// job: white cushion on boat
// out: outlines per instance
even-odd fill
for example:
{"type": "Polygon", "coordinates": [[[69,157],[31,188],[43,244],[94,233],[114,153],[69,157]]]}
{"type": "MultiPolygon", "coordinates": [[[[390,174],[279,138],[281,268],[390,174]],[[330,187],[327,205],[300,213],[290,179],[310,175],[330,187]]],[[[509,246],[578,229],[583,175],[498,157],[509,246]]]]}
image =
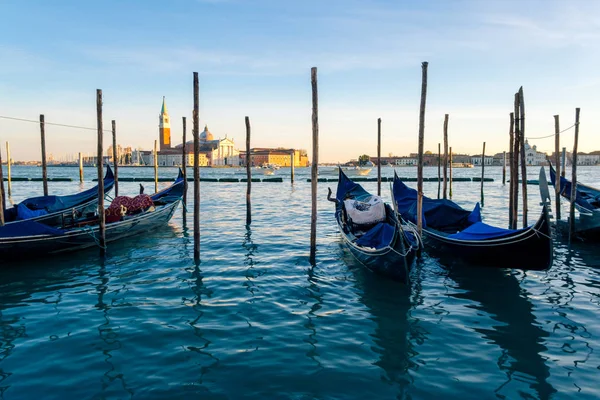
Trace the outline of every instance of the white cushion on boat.
{"type": "Polygon", "coordinates": [[[344,203],[347,214],[353,224],[360,225],[374,224],[386,220],[385,206],[383,200],[378,196],[371,196],[364,201],[352,200],[353,199],[345,200],[344,203]]]}

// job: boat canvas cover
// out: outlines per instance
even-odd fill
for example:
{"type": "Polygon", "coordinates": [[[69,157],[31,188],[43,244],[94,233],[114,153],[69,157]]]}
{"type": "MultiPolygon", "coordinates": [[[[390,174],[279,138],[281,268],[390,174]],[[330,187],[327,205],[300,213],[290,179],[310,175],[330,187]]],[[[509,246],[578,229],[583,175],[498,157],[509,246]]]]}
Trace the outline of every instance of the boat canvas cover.
{"type": "Polygon", "coordinates": [[[521,231],[525,231],[531,228],[526,228],[519,230],[513,230],[496,227],[480,222],[476,222],[460,232],[454,234],[448,235],[449,238],[463,240],[475,240],[496,239],[512,235],[521,231]]]}
{"type": "Polygon", "coordinates": [[[0,227],[0,238],[20,237],[42,235],[64,235],[64,230],[54,228],[35,221],[23,221],[16,224],[8,224],[0,227]]]}
{"type": "Polygon", "coordinates": [[[377,250],[389,246],[394,237],[395,227],[385,222],[380,222],[359,238],[357,240],[355,243],[361,247],[377,249],[377,250]]]}
{"type": "MultiPolygon", "coordinates": [[[[448,199],[440,199],[436,200],[423,196],[423,227],[427,227],[444,232],[457,232],[477,222],[481,222],[481,216],[479,203],[477,203],[473,211],[469,211],[462,208],[457,204],[448,199]]],[[[396,177],[393,188],[394,195],[394,199],[397,203],[399,211],[403,217],[414,223],[417,223],[417,191],[409,187],[396,177]]]]}
{"type": "Polygon", "coordinates": [[[343,201],[348,216],[352,222],[357,225],[371,225],[380,222],[385,221],[386,215],[385,206],[380,196],[372,196],[361,201],[352,199],[343,201]]]}
{"type": "MultiPolygon", "coordinates": [[[[584,185],[578,183],[576,187],[576,198],[575,203],[582,208],[591,212],[596,209],[600,209],[600,190],[584,185]]],[[[571,182],[562,176],[560,178],[560,190],[563,196],[569,199],[571,195],[571,182]]],[[[550,165],[550,176],[552,184],[555,185],[556,179],[556,173],[553,167],[550,165]]]]}

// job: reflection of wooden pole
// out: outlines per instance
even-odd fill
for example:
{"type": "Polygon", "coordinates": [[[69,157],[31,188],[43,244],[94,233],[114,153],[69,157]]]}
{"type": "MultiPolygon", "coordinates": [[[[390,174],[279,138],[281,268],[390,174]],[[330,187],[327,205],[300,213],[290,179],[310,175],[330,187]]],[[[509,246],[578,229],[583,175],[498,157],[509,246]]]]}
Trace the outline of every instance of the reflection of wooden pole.
{"type": "Polygon", "coordinates": [[[438,143],[438,187],[437,196],[438,200],[440,198],[441,182],[441,145],[442,144],[438,143]]]}
{"type": "Polygon", "coordinates": [[[557,221],[561,219],[560,197],[561,185],[560,179],[561,175],[560,176],[561,171],[559,150],[560,148],[560,132],[559,115],[554,115],[555,129],[555,159],[554,161],[556,169],[555,188],[555,213],[557,221]]]}
{"type": "Polygon", "coordinates": [[[483,208],[484,202],[484,179],[485,159],[485,152],[486,142],[483,142],[483,146],[481,162],[482,166],[481,177],[481,204],[483,208]]]}
{"type": "Polygon", "coordinates": [[[577,176],[576,172],[577,168],[577,162],[578,140],[579,130],[580,108],[576,108],[575,127],[574,144],[572,158],[572,179],[570,199],[569,236],[569,242],[575,234],[575,207],[577,188],[577,176]]]}
{"type": "Polygon", "coordinates": [[[0,226],[4,226],[5,222],[4,217],[4,211],[6,208],[5,200],[4,185],[3,177],[2,164],[2,159],[1,150],[0,153],[0,226]]]}
{"type": "Polygon", "coordinates": [[[184,184],[183,203],[184,207],[183,208],[184,212],[186,211],[187,201],[187,189],[188,191],[187,173],[186,169],[187,161],[186,130],[186,116],[182,117],[183,129],[183,134],[182,157],[182,171],[184,179],[184,184]]]}
{"type": "Polygon", "coordinates": [[[83,165],[83,161],[82,154],[83,153],[79,152],[79,172],[80,182],[82,183],[84,179],[83,165]]]}
{"type": "Polygon", "coordinates": [[[46,148],[45,139],[45,118],[43,114],[39,116],[40,120],[41,144],[42,169],[43,188],[44,196],[48,196],[47,172],[46,148]]]}
{"type": "Polygon", "coordinates": [[[521,86],[518,93],[519,98],[520,118],[519,117],[520,133],[520,143],[521,165],[522,182],[523,212],[522,216],[523,220],[523,228],[527,227],[528,200],[527,197],[527,167],[525,149],[525,110],[523,93],[523,89],[521,86]]]}
{"type": "Polygon", "coordinates": [[[157,140],[155,140],[154,143],[154,150],[153,154],[154,162],[154,173],[155,189],[155,193],[159,192],[158,191],[158,157],[157,144],[157,140]]]}
{"type": "Polygon", "coordinates": [[[377,128],[378,133],[377,146],[377,190],[378,196],[381,196],[381,118],[378,118],[377,122],[378,130],[377,128]]]}
{"type": "Polygon", "coordinates": [[[246,219],[246,225],[251,225],[251,150],[250,152],[251,144],[251,128],[249,118],[248,116],[245,117],[246,133],[246,166],[247,180],[246,203],[247,208],[246,219]]]}
{"type": "Polygon", "coordinates": [[[448,158],[448,125],[449,115],[445,113],[443,132],[444,148],[443,171],[443,198],[446,199],[447,197],[447,184],[448,176],[447,178],[448,158]]]}
{"type": "Polygon", "coordinates": [[[452,162],[453,164],[452,155],[452,147],[449,147],[449,198],[452,199],[452,162]]]}
{"type": "Polygon", "coordinates": [[[113,120],[111,121],[112,127],[112,131],[113,153],[114,176],[115,197],[118,196],[118,154],[116,138],[116,122],[117,121],[113,120]]]}
{"type": "Polygon", "coordinates": [[[417,228],[420,235],[422,232],[422,220],[423,218],[422,213],[423,191],[423,162],[424,140],[425,106],[426,108],[427,78],[427,74],[428,62],[422,62],[422,79],[421,96],[419,120],[418,154],[417,188],[418,193],[417,202],[417,228]]]}
{"type": "Polygon", "coordinates": [[[317,68],[313,67],[311,71],[312,103],[312,154],[311,177],[311,225],[310,248],[310,263],[314,266],[316,255],[316,236],[317,214],[317,193],[318,171],[318,136],[319,132],[318,119],[318,101],[317,68]]]}
{"type": "Polygon", "coordinates": [[[200,147],[199,140],[199,96],[198,73],[194,71],[193,76],[193,97],[194,95],[193,122],[194,150],[194,233],[194,258],[196,262],[200,260],[200,187],[199,154],[200,147]]]}
{"type": "Polygon", "coordinates": [[[102,104],[102,90],[97,88],[97,164],[98,186],[98,205],[99,227],[98,237],[101,256],[105,254],[105,221],[104,198],[103,162],[103,137],[102,104]]]}
{"type": "Polygon", "coordinates": [[[509,172],[510,176],[509,189],[509,223],[508,225],[509,229],[513,229],[514,211],[514,190],[515,180],[514,173],[515,169],[514,164],[514,113],[510,112],[510,123],[509,134],[510,138],[509,151],[509,172]]]}
{"type": "Polygon", "coordinates": [[[6,144],[7,160],[7,180],[8,178],[7,184],[8,194],[9,198],[12,194],[11,187],[11,159],[9,142],[7,140],[6,144]]]}

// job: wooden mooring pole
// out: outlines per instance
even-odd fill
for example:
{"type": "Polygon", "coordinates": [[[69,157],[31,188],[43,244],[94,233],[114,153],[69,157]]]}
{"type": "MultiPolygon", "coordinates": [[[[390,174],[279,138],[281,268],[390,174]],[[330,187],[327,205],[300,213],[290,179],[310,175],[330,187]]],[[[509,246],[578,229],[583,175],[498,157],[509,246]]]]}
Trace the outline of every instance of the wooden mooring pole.
{"type": "Polygon", "coordinates": [[[441,182],[441,145],[442,144],[438,143],[438,185],[437,196],[438,200],[440,198],[441,182]]]}
{"type": "Polygon", "coordinates": [[[378,196],[381,196],[381,118],[378,118],[377,123],[377,130],[378,134],[377,135],[377,190],[378,196]]]}
{"type": "Polygon", "coordinates": [[[80,151],[78,155],[79,161],[79,173],[80,183],[83,183],[84,179],[83,162],[82,154],[80,151]]]}
{"type": "Polygon", "coordinates": [[[154,192],[157,193],[158,191],[158,159],[157,140],[155,140],[154,143],[153,159],[154,161],[154,176],[155,188],[154,192]]]}
{"type": "Polygon", "coordinates": [[[46,148],[45,137],[45,118],[42,113],[39,118],[40,123],[41,143],[42,170],[43,190],[44,196],[48,196],[47,172],[46,148]]]}
{"type": "Polygon", "coordinates": [[[251,224],[251,162],[251,150],[250,152],[251,144],[251,130],[250,121],[248,116],[245,117],[246,135],[246,169],[247,179],[246,202],[246,226],[251,224]]]}
{"type": "Polygon", "coordinates": [[[566,169],[566,147],[563,147],[562,150],[562,163],[561,176],[564,177],[565,177],[566,169]]]}
{"type": "Polygon", "coordinates": [[[484,204],[484,180],[485,160],[485,152],[486,142],[483,142],[483,147],[481,161],[482,170],[481,173],[481,205],[483,208],[484,204]]]}
{"type": "Polygon", "coordinates": [[[561,188],[560,175],[561,171],[559,150],[560,148],[560,130],[559,115],[554,115],[555,129],[555,158],[554,160],[556,173],[555,184],[555,217],[556,221],[561,220],[560,194],[561,188]]]}
{"type": "Polygon", "coordinates": [[[521,86],[518,92],[519,100],[520,116],[519,120],[520,130],[520,145],[521,163],[522,185],[523,210],[522,214],[523,222],[523,228],[528,227],[527,220],[528,209],[527,186],[527,163],[525,149],[525,109],[524,102],[523,89],[521,86]]]}
{"type": "Polygon", "coordinates": [[[502,184],[505,185],[506,181],[506,151],[504,151],[503,154],[503,162],[502,179],[502,184]]]}
{"type": "Polygon", "coordinates": [[[182,203],[183,201],[183,212],[186,213],[187,201],[187,194],[188,186],[186,165],[187,167],[187,148],[186,139],[187,141],[186,134],[186,116],[182,117],[183,131],[182,137],[183,141],[182,152],[182,164],[181,166],[184,179],[184,189],[182,203]]]}
{"type": "Polygon", "coordinates": [[[575,125],[574,144],[572,156],[572,173],[570,201],[569,231],[569,241],[571,241],[574,236],[575,232],[575,205],[577,189],[577,163],[578,141],[579,130],[580,108],[576,108],[575,125]]]}
{"type": "Polygon", "coordinates": [[[520,135],[519,120],[520,116],[519,105],[519,97],[517,92],[514,98],[514,147],[513,151],[514,173],[512,181],[514,182],[513,193],[513,224],[511,229],[516,229],[518,221],[518,200],[519,188],[518,183],[519,177],[519,173],[520,143],[520,135]]]}
{"type": "Polygon", "coordinates": [[[448,178],[447,174],[448,164],[448,128],[449,114],[445,114],[444,120],[443,133],[444,148],[443,171],[443,199],[447,199],[447,184],[448,178]]]}
{"type": "Polygon", "coordinates": [[[295,171],[294,172],[295,164],[295,150],[293,149],[292,148],[290,156],[291,158],[291,167],[290,165],[291,171],[290,170],[291,176],[291,181],[292,185],[294,183],[294,179],[295,171]]]}
{"type": "Polygon", "coordinates": [[[103,257],[106,249],[105,238],[105,221],[104,198],[103,164],[103,131],[102,108],[103,104],[102,99],[102,90],[97,88],[97,98],[96,96],[97,104],[97,164],[98,186],[98,213],[99,221],[98,242],[100,249],[100,253],[103,257]]]}
{"type": "Polygon", "coordinates": [[[198,72],[193,72],[193,101],[194,105],[193,112],[193,125],[194,147],[194,229],[194,258],[197,263],[200,259],[200,186],[199,155],[200,150],[199,135],[199,95],[198,72]]]}
{"type": "Polygon", "coordinates": [[[117,121],[113,120],[111,121],[112,129],[113,157],[114,175],[114,179],[115,197],[117,197],[119,192],[118,187],[118,166],[119,162],[118,161],[118,152],[116,138],[116,122],[117,121]]]}
{"type": "Polygon", "coordinates": [[[9,142],[7,140],[6,144],[6,148],[7,162],[6,160],[7,166],[7,183],[8,197],[12,196],[11,183],[11,158],[9,142]]]}
{"type": "Polygon", "coordinates": [[[514,172],[515,174],[514,159],[515,155],[514,150],[514,114],[512,111],[510,114],[510,122],[509,135],[510,139],[509,146],[509,172],[510,176],[509,183],[509,221],[508,225],[509,229],[513,229],[514,213],[514,189],[515,181],[514,172]]]}
{"type": "Polygon", "coordinates": [[[5,222],[4,217],[4,211],[6,208],[5,200],[4,185],[3,175],[2,164],[2,159],[1,150],[0,153],[0,226],[4,226],[5,222]]]}
{"type": "Polygon", "coordinates": [[[452,147],[449,147],[449,186],[448,184],[449,192],[449,198],[452,199],[452,165],[453,161],[452,152],[452,147]]]}
{"type": "Polygon", "coordinates": [[[423,193],[423,162],[424,140],[425,109],[426,107],[427,81],[427,76],[428,62],[422,62],[422,80],[421,95],[419,119],[418,155],[417,186],[418,195],[417,200],[417,229],[420,235],[422,233],[422,229],[423,217],[422,213],[423,193]]]}
{"type": "Polygon", "coordinates": [[[312,102],[312,153],[311,176],[311,220],[310,243],[310,263],[315,266],[316,258],[316,238],[317,216],[317,193],[318,171],[318,152],[319,148],[318,143],[319,128],[318,121],[318,92],[317,71],[317,67],[311,67],[311,74],[312,102]]]}

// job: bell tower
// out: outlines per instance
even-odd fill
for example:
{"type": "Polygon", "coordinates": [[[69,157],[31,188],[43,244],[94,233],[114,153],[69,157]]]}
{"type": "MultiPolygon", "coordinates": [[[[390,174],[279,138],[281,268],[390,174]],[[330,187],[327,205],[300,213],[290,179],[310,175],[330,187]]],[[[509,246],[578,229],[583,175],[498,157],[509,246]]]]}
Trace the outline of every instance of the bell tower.
{"type": "Polygon", "coordinates": [[[172,148],[171,147],[170,123],[170,119],[165,101],[165,97],[163,95],[163,101],[162,106],[161,113],[159,117],[159,135],[160,151],[172,148]]]}

